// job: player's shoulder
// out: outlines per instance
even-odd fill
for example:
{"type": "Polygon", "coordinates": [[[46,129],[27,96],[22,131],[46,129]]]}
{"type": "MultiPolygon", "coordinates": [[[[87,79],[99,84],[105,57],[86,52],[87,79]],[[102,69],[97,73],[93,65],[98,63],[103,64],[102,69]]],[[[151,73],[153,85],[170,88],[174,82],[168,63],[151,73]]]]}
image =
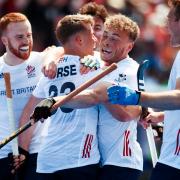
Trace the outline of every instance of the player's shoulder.
{"type": "Polygon", "coordinates": [[[133,59],[128,56],[128,57],[118,62],[118,70],[119,68],[122,69],[122,68],[124,69],[127,68],[125,69],[132,68],[132,70],[136,70],[139,66],[139,64],[133,59]]]}
{"type": "Polygon", "coordinates": [[[180,63],[180,49],[177,53],[175,60],[176,62],[180,63]]]}
{"type": "Polygon", "coordinates": [[[0,56],[0,70],[2,70],[5,65],[4,59],[3,56],[4,55],[0,56]]]}
{"type": "Polygon", "coordinates": [[[33,51],[30,53],[30,57],[28,57],[33,59],[34,58],[41,57],[42,58],[43,57],[42,52],[33,51]]]}
{"type": "Polygon", "coordinates": [[[39,65],[41,65],[43,60],[43,56],[41,52],[32,51],[30,54],[30,55],[27,61],[25,62],[27,63],[31,63],[39,65]]]}
{"type": "MultiPolygon", "coordinates": [[[[177,53],[173,63],[172,69],[174,70],[175,69],[179,69],[180,65],[180,49],[177,53]]],[[[171,69],[171,71],[172,71],[172,70],[171,69]]]]}
{"type": "Polygon", "coordinates": [[[132,58],[128,57],[127,60],[127,64],[130,66],[138,67],[139,65],[139,63],[135,60],[132,58]]]}
{"type": "Polygon", "coordinates": [[[0,65],[2,65],[4,61],[3,60],[3,56],[0,56],[0,65]]]}
{"type": "Polygon", "coordinates": [[[63,58],[62,58],[65,62],[74,61],[78,61],[79,62],[80,61],[80,57],[76,55],[70,55],[66,54],[66,56],[65,54],[63,58]]]}
{"type": "Polygon", "coordinates": [[[179,57],[180,59],[180,49],[177,53],[177,57],[179,57]]]}
{"type": "Polygon", "coordinates": [[[59,63],[58,63],[60,66],[65,65],[75,64],[77,64],[75,65],[80,64],[80,57],[78,56],[65,54],[64,56],[59,59],[59,63]]]}

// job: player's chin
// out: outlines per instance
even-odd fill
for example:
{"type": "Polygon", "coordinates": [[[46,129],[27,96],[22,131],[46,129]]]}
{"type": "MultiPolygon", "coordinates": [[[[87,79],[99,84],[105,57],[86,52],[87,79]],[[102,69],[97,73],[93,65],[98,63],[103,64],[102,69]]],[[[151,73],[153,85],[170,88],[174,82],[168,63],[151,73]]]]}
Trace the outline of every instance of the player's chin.
{"type": "Polygon", "coordinates": [[[30,52],[26,53],[21,53],[21,55],[20,55],[23,60],[27,60],[29,58],[30,54],[30,52]]]}
{"type": "Polygon", "coordinates": [[[106,62],[110,63],[112,60],[112,56],[108,55],[101,55],[101,59],[105,62],[106,62]]]}

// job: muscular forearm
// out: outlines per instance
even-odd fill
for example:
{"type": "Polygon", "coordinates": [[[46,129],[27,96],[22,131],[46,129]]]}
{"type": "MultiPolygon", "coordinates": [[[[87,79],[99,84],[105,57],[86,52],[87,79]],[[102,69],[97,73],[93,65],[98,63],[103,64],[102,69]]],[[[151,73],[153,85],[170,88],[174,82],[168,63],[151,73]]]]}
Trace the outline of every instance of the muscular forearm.
{"type": "MultiPolygon", "coordinates": [[[[41,101],[41,99],[37,99],[33,96],[32,96],[29,101],[26,105],[21,115],[19,123],[19,127],[23,126],[25,124],[30,120],[30,116],[32,113],[36,104],[41,101]]],[[[33,126],[29,128],[29,129],[25,131],[21,134],[19,135],[18,139],[20,147],[21,147],[27,151],[29,150],[29,146],[32,138],[34,129],[35,129],[35,125],[33,125],[33,126]]]]}
{"type": "MultiPolygon", "coordinates": [[[[74,97],[69,101],[62,106],[63,107],[75,109],[87,108],[98,104],[100,100],[99,99],[97,95],[94,91],[95,90],[85,90],[74,97]]],[[[66,96],[60,96],[58,97],[54,97],[55,100],[58,101],[64,98],[66,96]]]]}
{"type": "Polygon", "coordinates": [[[147,107],[158,108],[158,109],[167,110],[171,110],[180,109],[180,90],[174,90],[172,91],[163,92],[157,93],[153,93],[141,92],[140,105],[147,107]]]}
{"type": "MultiPolygon", "coordinates": [[[[74,97],[69,101],[65,104],[64,103],[63,107],[76,109],[81,108],[86,108],[99,104],[108,102],[107,89],[110,83],[102,82],[104,83],[99,83],[94,89],[86,90],[83,91],[74,97]]],[[[62,96],[60,97],[55,97],[54,99],[57,101],[63,98],[62,96]]]]}
{"type": "MultiPolygon", "coordinates": [[[[31,127],[27,130],[23,132],[23,133],[19,135],[18,139],[19,141],[19,146],[21,147],[27,151],[29,150],[29,146],[31,141],[32,135],[35,127],[33,126],[31,127]]],[[[25,108],[20,118],[20,120],[19,127],[20,127],[27,123],[30,119],[30,115],[33,110],[32,108],[25,108]]]]}
{"type": "Polygon", "coordinates": [[[125,106],[117,105],[113,105],[109,103],[105,103],[104,105],[107,109],[112,115],[113,117],[122,122],[125,122],[133,120],[139,117],[140,117],[141,111],[141,110],[140,106],[125,106]]]}

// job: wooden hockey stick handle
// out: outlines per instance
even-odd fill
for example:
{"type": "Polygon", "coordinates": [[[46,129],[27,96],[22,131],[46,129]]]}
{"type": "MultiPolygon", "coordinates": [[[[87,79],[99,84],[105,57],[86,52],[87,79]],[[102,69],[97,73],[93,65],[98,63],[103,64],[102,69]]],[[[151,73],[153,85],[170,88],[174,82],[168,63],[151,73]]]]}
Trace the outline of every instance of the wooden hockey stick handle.
{"type": "MultiPolygon", "coordinates": [[[[8,111],[8,115],[10,130],[11,133],[15,131],[16,128],[15,121],[14,113],[13,108],[13,101],[12,97],[11,86],[10,73],[5,73],[3,74],[5,83],[6,90],[7,106],[8,111]]],[[[18,147],[18,143],[17,138],[15,138],[12,143],[12,149],[13,155],[19,155],[18,147]]]]}
{"type": "Polygon", "coordinates": [[[10,78],[10,74],[8,73],[4,73],[3,75],[4,77],[6,90],[6,94],[7,98],[12,98],[11,87],[10,78]]]}
{"type": "MultiPolygon", "coordinates": [[[[64,98],[61,100],[56,102],[52,108],[51,111],[52,113],[55,110],[60,106],[69,101],[71,98],[79,93],[90,86],[94,83],[102,78],[106,75],[108,74],[117,68],[117,65],[114,63],[105,70],[98,75],[88,81],[75,90],[73,91],[64,98]]],[[[23,132],[33,125],[33,124],[37,122],[39,120],[32,119],[31,120],[14,132],[8,137],[4,139],[0,142],[0,149],[15,138],[16,137],[23,132]]]]}
{"type": "Polygon", "coordinates": [[[66,103],[68,101],[74,96],[78,94],[82,91],[84,90],[93,84],[97,81],[101,79],[103,77],[111,72],[117,68],[117,65],[114,63],[98,75],[86,82],[73,91],[64,98],[63,99],[56,102],[51,109],[51,113],[52,112],[62,105],[66,103]]]}

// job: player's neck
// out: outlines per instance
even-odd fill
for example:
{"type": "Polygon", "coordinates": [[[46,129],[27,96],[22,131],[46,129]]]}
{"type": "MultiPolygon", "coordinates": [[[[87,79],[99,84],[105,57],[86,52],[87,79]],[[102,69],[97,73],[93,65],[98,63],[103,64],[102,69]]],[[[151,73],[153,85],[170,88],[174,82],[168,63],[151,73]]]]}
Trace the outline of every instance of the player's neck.
{"type": "Polygon", "coordinates": [[[70,55],[78,56],[83,57],[85,57],[81,55],[83,54],[76,49],[64,49],[65,53],[65,54],[70,55]]]}
{"type": "Polygon", "coordinates": [[[3,55],[4,61],[5,63],[10,66],[15,66],[20,64],[24,62],[24,60],[19,58],[12,54],[6,53],[3,55]]]}

